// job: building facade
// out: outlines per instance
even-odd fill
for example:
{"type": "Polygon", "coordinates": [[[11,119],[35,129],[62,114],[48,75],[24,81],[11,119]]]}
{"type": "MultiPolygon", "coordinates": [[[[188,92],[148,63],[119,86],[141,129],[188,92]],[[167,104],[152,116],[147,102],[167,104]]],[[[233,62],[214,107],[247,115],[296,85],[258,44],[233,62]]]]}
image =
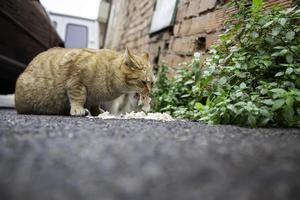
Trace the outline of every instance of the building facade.
{"type": "MultiPolygon", "coordinates": [[[[150,31],[153,25],[153,17],[159,10],[159,5],[170,0],[113,0],[111,10],[109,22],[105,44],[105,48],[115,49],[120,51],[124,50],[126,46],[133,49],[134,52],[149,52],[151,57],[151,62],[156,66],[166,62],[169,66],[176,66],[180,63],[191,59],[194,51],[204,51],[217,41],[218,37],[224,29],[224,22],[228,16],[233,10],[227,6],[228,0],[177,0],[177,4],[174,10],[174,15],[172,23],[167,27],[155,32],[150,31]]],[[[296,0],[266,0],[265,7],[270,7],[276,4],[280,4],[284,6],[290,6],[296,0]]],[[[165,12],[173,12],[167,7],[165,12]]],[[[164,15],[159,19],[164,21],[164,15]]],[[[165,13],[161,9],[160,12],[165,13]]]]}

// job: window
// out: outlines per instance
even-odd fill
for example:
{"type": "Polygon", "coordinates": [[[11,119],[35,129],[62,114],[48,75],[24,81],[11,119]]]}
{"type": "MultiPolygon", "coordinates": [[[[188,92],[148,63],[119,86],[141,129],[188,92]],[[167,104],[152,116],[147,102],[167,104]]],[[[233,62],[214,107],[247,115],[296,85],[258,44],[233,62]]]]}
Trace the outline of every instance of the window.
{"type": "Polygon", "coordinates": [[[86,26],[74,24],[67,24],[66,34],[65,41],[65,46],[68,48],[85,48],[87,47],[88,37],[88,29],[86,26]]]}
{"type": "Polygon", "coordinates": [[[150,33],[153,33],[159,31],[172,25],[173,25],[175,17],[176,6],[177,4],[177,0],[156,0],[156,4],[154,13],[152,19],[151,27],[150,29],[150,33]]]}

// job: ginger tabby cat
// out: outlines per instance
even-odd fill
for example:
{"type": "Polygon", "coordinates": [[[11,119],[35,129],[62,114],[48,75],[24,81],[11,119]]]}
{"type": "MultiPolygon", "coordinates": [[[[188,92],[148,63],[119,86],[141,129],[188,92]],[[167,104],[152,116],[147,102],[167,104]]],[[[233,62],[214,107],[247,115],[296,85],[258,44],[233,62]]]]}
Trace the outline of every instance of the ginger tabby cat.
{"type": "Polygon", "coordinates": [[[152,88],[154,78],[148,54],[140,55],[133,55],[127,47],[124,54],[111,50],[75,49],[53,48],[36,56],[17,80],[15,94],[15,104],[17,112],[23,114],[37,114],[64,115],[81,116],[85,115],[85,108],[89,109],[92,115],[100,115],[99,104],[104,101],[110,101],[117,98],[123,94],[134,93],[145,96],[148,95],[152,88]]]}

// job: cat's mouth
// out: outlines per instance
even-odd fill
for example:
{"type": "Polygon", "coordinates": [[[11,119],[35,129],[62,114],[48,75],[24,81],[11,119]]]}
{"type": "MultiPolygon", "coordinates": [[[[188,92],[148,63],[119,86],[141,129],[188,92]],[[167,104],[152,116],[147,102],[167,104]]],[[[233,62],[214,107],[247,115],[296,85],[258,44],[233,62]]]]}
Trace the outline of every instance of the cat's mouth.
{"type": "Polygon", "coordinates": [[[134,97],[137,101],[140,100],[140,94],[139,93],[135,93],[134,96],[134,97]]]}

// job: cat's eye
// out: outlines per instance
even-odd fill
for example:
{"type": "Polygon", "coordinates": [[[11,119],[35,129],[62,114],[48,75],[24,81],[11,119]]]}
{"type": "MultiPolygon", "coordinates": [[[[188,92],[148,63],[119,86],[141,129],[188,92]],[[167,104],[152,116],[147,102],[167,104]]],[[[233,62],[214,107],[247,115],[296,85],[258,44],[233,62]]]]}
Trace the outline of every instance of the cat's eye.
{"type": "Polygon", "coordinates": [[[143,85],[146,85],[148,83],[145,81],[141,81],[143,85]]]}

